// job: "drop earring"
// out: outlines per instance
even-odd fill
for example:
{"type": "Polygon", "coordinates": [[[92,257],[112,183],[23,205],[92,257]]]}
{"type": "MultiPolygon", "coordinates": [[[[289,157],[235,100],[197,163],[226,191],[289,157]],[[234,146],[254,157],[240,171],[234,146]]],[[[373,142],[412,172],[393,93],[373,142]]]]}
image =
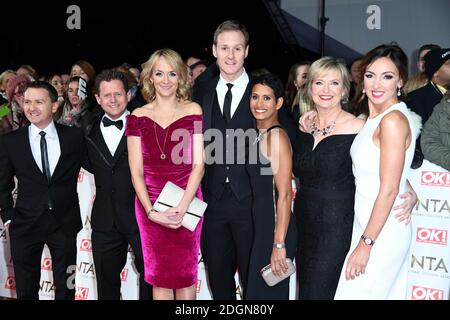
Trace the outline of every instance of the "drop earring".
{"type": "Polygon", "coordinates": [[[397,96],[401,96],[401,92],[400,87],[398,87],[397,94],[397,96]]]}
{"type": "Polygon", "coordinates": [[[365,90],[364,88],[362,91],[362,92],[364,95],[366,91],[365,90]]]}

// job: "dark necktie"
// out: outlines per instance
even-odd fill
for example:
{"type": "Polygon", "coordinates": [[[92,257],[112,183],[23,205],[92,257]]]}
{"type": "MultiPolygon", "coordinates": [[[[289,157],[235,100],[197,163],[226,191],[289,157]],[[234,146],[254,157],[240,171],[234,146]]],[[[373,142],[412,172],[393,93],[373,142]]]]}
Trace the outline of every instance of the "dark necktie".
{"type": "Polygon", "coordinates": [[[41,157],[42,169],[43,173],[46,178],[47,182],[50,183],[51,176],[48,157],[47,145],[45,137],[46,133],[42,131],[38,133],[41,137],[40,141],[41,157]]]}
{"type": "Polygon", "coordinates": [[[113,125],[117,127],[117,129],[122,130],[123,126],[123,122],[122,120],[114,121],[106,117],[104,117],[102,121],[104,126],[107,127],[113,125]]]}
{"type": "Polygon", "coordinates": [[[233,84],[229,83],[227,83],[228,90],[227,91],[224,99],[223,110],[223,116],[225,120],[226,124],[228,124],[231,120],[231,110],[232,94],[231,89],[233,86],[233,84]]]}

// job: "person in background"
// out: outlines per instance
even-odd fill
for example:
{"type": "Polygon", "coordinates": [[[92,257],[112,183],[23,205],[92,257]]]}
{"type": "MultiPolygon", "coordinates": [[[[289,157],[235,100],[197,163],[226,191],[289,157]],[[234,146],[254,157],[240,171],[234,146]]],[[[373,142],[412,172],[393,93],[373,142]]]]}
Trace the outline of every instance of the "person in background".
{"type": "Polygon", "coordinates": [[[68,87],[70,79],[70,75],[68,74],[62,74],[60,75],[61,77],[64,93],[65,94],[67,94],[68,90],[68,87]]]}
{"type": "Polygon", "coordinates": [[[45,81],[51,84],[57,90],[58,96],[59,108],[62,108],[63,105],[65,100],[65,94],[64,87],[62,81],[62,79],[60,75],[56,73],[49,73],[45,75],[39,80],[45,81]]]}
{"type": "Polygon", "coordinates": [[[311,64],[311,62],[307,61],[301,61],[301,62],[294,64],[290,69],[286,85],[285,96],[285,104],[287,108],[291,113],[295,123],[298,123],[298,121],[302,112],[300,109],[299,99],[301,91],[306,80],[307,74],[311,64]]]}
{"type": "Polygon", "coordinates": [[[425,124],[421,136],[421,140],[420,140],[422,149],[425,159],[440,166],[446,170],[450,171],[450,93],[449,90],[439,104],[436,105],[430,117],[425,124]]]}
{"type": "Polygon", "coordinates": [[[450,48],[444,49],[431,49],[425,56],[425,73],[429,81],[429,83],[423,87],[409,93],[407,97],[407,104],[411,110],[421,116],[422,120],[422,124],[426,123],[434,108],[442,99],[444,95],[450,87],[450,48]]]}
{"type": "Polygon", "coordinates": [[[80,98],[79,93],[79,89],[80,77],[75,76],[70,79],[69,83],[69,87],[66,100],[63,106],[55,115],[58,123],[63,124],[69,126],[82,127],[82,118],[86,115],[89,110],[85,102],[85,98],[80,98]]]}
{"type": "Polygon", "coordinates": [[[27,77],[30,81],[34,81],[39,79],[38,74],[34,68],[30,65],[24,64],[25,65],[21,65],[17,70],[17,75],[21,75],[27,77]]]}
{"type": "Polygon", "coordinates": [[[417,58],[417,74],[409,78],[402,91],[406,94],[413,91],[425,86],[428,82],[425,72],[425,61],[424,57],[430,50],[435,49],[440,49],[440,46],[433,44],[428,44],[420,47],[418,51],[417,58]]]}
{"type": "Polygon", "coordinates": [[[6,94],[8,102],[7,109],[3,109],[3,117],[1,117],[0,134],[4,134],[18,129],[25,126],[29,123],[27,118],[24,114],[23,108],[24,104],[24,93],[27,86],[31,83],[28,77],[17,75],[9,80],[6,89],[6,94]]]}
{"type": "Polygon", "coordinates": [[[4,70],[0,75],[0,106],[7,104],[8,100],[7,99],[6,90],[7,84],[11,78],[12,79],[15,76],[17,75],[15,71],[11,70],[4,70]]]}
{"type": "Polygon", "coordinates": [[[82,78],[88,82],[93,82],[94,79],[96,74],[94,67],[88,62],[84,60],[78,60],[72,65],[70,73],[70,77],[73,77],[78,76],[82,78]]]}

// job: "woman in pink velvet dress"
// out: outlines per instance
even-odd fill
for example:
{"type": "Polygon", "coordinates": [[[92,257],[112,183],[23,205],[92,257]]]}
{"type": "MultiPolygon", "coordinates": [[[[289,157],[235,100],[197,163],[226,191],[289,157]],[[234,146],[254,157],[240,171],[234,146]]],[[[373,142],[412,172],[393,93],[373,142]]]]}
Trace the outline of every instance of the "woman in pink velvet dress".
{"type": "Polygon", "coordinates": [[[137,109],[128,117],[126,131],[128,145],[129,161],[133,185],[136,192],[136,215],[141,237],[145,268],[145,280],[153,286],[153,299],[196,299],[197,267],[202,219],[193,232],[181,226],[182,219],[192,199],[196,196],[201,198],[200,182],[204,174],[202,120],[202,111],[199,105],[189,100],[189,88],[187,82],[187,69],[178,53],[170,49],[162,49],[156,51],[144,65],[141,77],[143,82],[143,95],[149,103],[137,109]],[[154,211],[152,205],[168,180],[186,190],[178,206],[161,213],[154,211]]]}

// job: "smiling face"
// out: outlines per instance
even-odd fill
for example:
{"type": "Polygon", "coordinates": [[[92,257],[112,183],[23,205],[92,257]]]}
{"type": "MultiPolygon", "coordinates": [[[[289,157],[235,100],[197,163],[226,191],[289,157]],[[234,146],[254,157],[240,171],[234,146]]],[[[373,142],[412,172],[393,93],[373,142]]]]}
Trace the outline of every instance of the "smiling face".
{"type": "Polygon", "coordinates": [[[399,76],[399,71],[393,62],[388,57],[381,57],[376,60],[367,67],[364,76],[364,88],[369,101],[369,106],[373,106],[382,109],[382,110],[398,102],[397,93],[398,88],[402,88],[403,82],[399,76]]]}
{"type": "Polygon", "coordinates": [[[340,71],[335,69],[328,69],[318,74],[318,76],[312,81],[311,92],[311,96],[314,103],[317,108],[332,108],[338,106],[340,107],[344,92],[343,80],[340,71]]]}
{"type": "Polygon", "coordinates": [[[99,92],[95,95],[97,102],[109,117],[113,120],[119,119],[125,111],[128,103],[131,97],[130,93],[125,91],[124,84],[119,80],[113,80],[109,81],[102,81],[99,86],[99,92]]]}
{"type": "Polygon", "coordinates": [[[163,97],[167,97],[175,95],[178,87],[178,83],[179,79],[178,75],[174,68],[169,64],[163,56],[160,56],[156,61],[153,68],[150,78],[154,85],[156,94],[163,97]]]}
{"type": "Polygon", "coordinates": [[[277,120],[277,112],[281,107],[283,103],[283,98],[276,99],[273,89],[268,86],[261,84],[257,84],[253,86],[250,101],[250,108],[253,115],[257,121],[273,120],[277,120]]]}
{"type": "Polygon", "coordinates": [[[219,34],[217,38],[217,44],[213,44],[213,54],[217,61],[221,74],[228,82],[232,82],[242,74],[243,70],[244,61],[248,54],[248,46],[246,46],[245,35],[239,31],[229,31],[225,31],[219,34]]]}
{"type": "Polygon", "coordinates": [[[40,129],[45,129],[49,125],[52,120],[52,115],[58,108],[58,102],[52,102],[48,91],[42,88],[29,88],[25,91],[24,98],[24,107],[23,107],[25,115],[29,121],[40,129]]]}

